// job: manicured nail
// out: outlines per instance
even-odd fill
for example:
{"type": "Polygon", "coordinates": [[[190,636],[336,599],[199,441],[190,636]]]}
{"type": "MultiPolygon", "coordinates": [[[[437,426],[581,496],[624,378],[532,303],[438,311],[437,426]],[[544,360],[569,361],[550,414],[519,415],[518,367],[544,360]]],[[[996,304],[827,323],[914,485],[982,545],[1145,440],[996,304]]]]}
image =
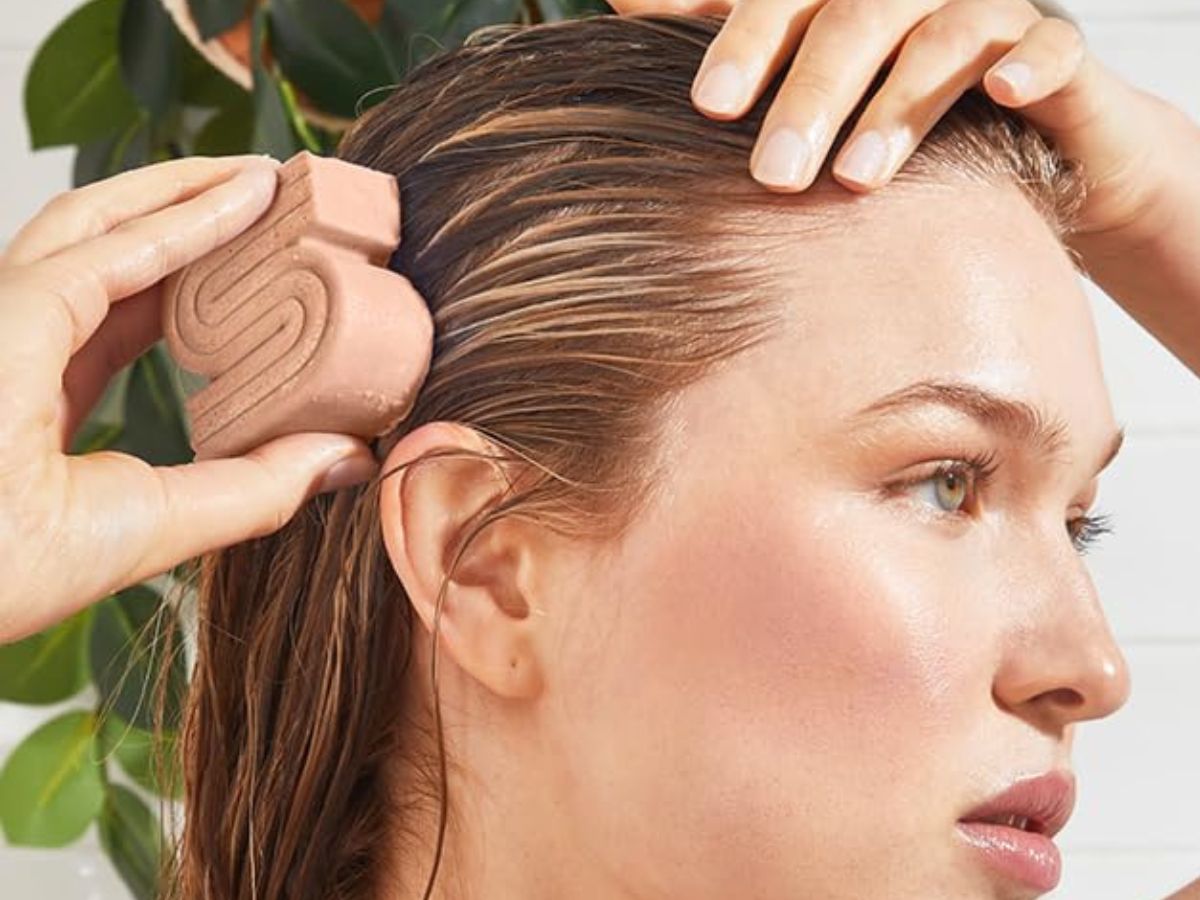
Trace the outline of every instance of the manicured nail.
{"type": "Polygon", "coordinates": [[[1032,85],[1033,79],[1033,73],[1030,65],[1020,62],[1010,62],[997,69],[992,73],[992,77],[1001,81],[1006,85],[1014,97],[1022,97],[1032,85]]]}
{"type": "Polygon", "coordinates": [[[696,93],[697,102],[707,109],[724,113],[734,113],[740,106],[744,92],[744,77],[740,68],[733,63],[723,62],[709,69],[702,78],[696,93]]]}
{"type": "Polygon", "coordinates": [[[861,184],[872,184],[882,177],[885,172],[888,160],[888,142],[878,130],[869,130],[857,136],[851,143],[845,155],[835,167],[836,174],[861,184]]]}
{"type": "Polygon", "coordinates": [[[807,142],[799,132],[789,127],[779,127],[766,138],[753,165],[754,176],[761,182],[779,185],[792,185],[798,182],[807,162],[809,154],[807,142]]]}

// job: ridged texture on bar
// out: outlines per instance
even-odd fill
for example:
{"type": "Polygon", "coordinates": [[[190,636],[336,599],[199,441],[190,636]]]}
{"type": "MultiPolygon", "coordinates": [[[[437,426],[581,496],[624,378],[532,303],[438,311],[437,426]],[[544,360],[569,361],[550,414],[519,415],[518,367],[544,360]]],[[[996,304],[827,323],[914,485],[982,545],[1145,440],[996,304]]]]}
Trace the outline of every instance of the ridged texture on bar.
{"type": "Polygon", "coordinates": [[[169,276],[164,285],[164,331],[169,351],[183,368],[209,377],[209,383],[186,401],[196,458],[234,456],[282,434],[304,431],[342,432],[367,438],[387,432],[406,416],[427,373],[432,355],[433,324],[426,304],[406,279],[385,267],[398,243],[401,225],[398,187],[392,175],[303,151],[278,168],[279,183],[273,203],[255,224],[231,241],[169,276]]]}

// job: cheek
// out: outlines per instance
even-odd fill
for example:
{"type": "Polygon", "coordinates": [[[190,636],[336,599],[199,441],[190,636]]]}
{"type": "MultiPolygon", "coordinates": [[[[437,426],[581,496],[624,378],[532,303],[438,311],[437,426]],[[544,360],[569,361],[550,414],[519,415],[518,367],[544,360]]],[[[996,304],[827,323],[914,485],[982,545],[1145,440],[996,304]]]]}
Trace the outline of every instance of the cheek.
{"type": "Polygon", "coordinates": [[[627,639],[644,674],[665,693],[672,692],[731,733],[756,733],[769,737],[797,761],[809,750],[850,760],[879,759],[878,742],[938,727],[940,701],[956,676],[954,623],[945,615],[951,592],[947,577],[913,564],[891,548],[880,518],[841,516],[795,504],[766,502],[722,528],[712,528],[713,517],[664,546],[636,611],[629,611],[627,639]],[[862,520],[876,522],[876,531],[864,530],[862,520]]]}
{"type": "Polygon", "coordinates": [[[863,858],[878,858],[879,832],[862,824],[918,814],[952,743],[951,685],[962,695],[963,663],[952,651],[963,637],[944,611],[948,590],[941,576],[890,556],[885,526],[865,531],[860,523],[792,503],[742,497],[724,500],[642,543],[619,595],[610,599],[621,608],[591,661],[587,703],[597,729],[578,736],[609,770],[601,778],[609,793],[628,793],[621,803],[645,815],[646,840],[663,841],[655,815],[689,823],[678,835],[678,851],[710,879],[746,871],[727,862],[742,851],[760,876],[812,884],[796,867],[808,859],[823,879],[844,865],[840,878],[859,879],[863,858]],[[704,869],[704,860],[724,860],[715,872],[704,869]]]}

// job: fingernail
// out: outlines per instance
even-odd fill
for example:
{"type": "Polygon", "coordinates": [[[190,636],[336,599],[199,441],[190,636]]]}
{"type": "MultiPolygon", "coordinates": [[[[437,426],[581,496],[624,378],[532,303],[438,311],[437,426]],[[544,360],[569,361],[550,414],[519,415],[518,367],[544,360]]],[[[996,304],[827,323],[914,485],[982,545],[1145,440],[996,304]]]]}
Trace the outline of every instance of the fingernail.
{"type": "Polygon", "coordinates": [[[886,140],[878,130],[868,130],[855,138],[851,143],[845,155],[835,167],[837,174],[861,184],[872,184],[884,174],[888,159],[888,145],[886,140]]]}
{"type": "Polygon", "coordinates": [[[803,136],[797,131],[788,127],[780,127],[773,131],[764,142],[753,165],[753,170],[757,179],[764,182],[781,185],[789,185],[797,183],[808,159],[808,146],[803,136]]]}
{"type": "Polygon", "coordinates": [[[733,63],[723,62],[709,69],[702,78],[696,93],[696,100],[701,106],[717,112],[732,113],[740,106],[744,91],[744,78],[740,68],[733,63]]]}
{"type": "Polygon", "coordinates": [[[1011,62],[1001,66],[992,73],[992,77],[1005,83],[1014,96],[1022,96],[1032,84],[1033,74],[1031,67],[1027,64],[1020,62],[1011,62]]]}
{"type": "Polygon", "coordinates": [[[321,493],[343,489],[369,480],[378,471],[378,464],[372,459],[365,458],[361,456],[354,456],[335,463],[324,475],[318,483],[317,493],[321,493]]]}

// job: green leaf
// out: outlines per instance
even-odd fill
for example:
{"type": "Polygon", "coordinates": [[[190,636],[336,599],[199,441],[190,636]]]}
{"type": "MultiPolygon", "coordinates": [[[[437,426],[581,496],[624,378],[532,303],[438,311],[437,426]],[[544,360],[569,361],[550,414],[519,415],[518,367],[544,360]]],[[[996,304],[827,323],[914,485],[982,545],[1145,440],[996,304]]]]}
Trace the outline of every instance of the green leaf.
{"type": "Polygon", "coordinates": [[[126,721],[148,731],[154,730],[159,686],[159,671],[165,651],[171,655],[166,678],[163,717],[164,728],[178,730],[187,684],[186,661],[183,654],[183,638],[176,613],[154,589],[142,584],[126,589],[96,605],[90,643],[91,673],[100,695],[104,712],[114,710],[126,721]]]}
{"type": "Polygon", "coordinates": [[[79,187],[107,177],[112,173],[112,157],[120,135],[115,132],[106,136],[82,143],[77,148],[74,159],[72,175],[72,187],[79,187]]]}
{"type": "Polygon", "coordinates": [[[98,823],[98,834],[101,845],[126,885],[138,900],[151,900],[158,895],[158,880],[160,863],[165,844],[158,818],[136,793],[121,785],[109,783],[98,823]]]}
{"type": "Polygon", "coordinates": [[[249,149],[253,136],[253,112],[252,105],[247,98],[243,108],[226,108],[215,112],[196,135],[193,146],[193,153],[197,155],[215,156],[232,155],[250,153],[249,149]]]}
{"type": "Polygon", "coordinates": [[[556,21],[567,19],[579,18],[594,14],[611,14],[612,10],[604,0],[536,0],[544,21],[556,21]]]}
{"type": "Polygon", "coordinates": [[[154,465],[173,465],[188,462],[194,457],[182,408],[182,400],[171,374],[172,361],[160,341],[134,362],[127,390],[123,433],[112,445],[113,449],[133,454],[154,465]]]}
{"type": "Polygon", "coordinates": [[[444,49],[438,38],[446,28],[449,5],[441,0],[385,0],[376,29],[398,72],[406,73],[428,58],[444,49]]]}
{"type": "Polygon", "coordinates": [[[207,40],[228,30],[248,15],[247,7],[249,0],[188,0],[188,6],[202,39],[207,40]]]}
{"type": "Polygon", "coordinates": [[[202,107],[223,109],[243,103],[249,104],[249,92],[214,66],[185,40],[179,42],[180,76],[180,99],[183,104],[202,107]]]}
{"type": "Polygon", "coordinates": [[[473,32],[479,28],[491,24],[513,22],[517,15],[521,0],[450,0],[446,17],[448,24],[441,37],[447,48],[457,47],[473,32]]]}
{"type": "Polygon", "coordinates": [[[273,0],[269,7],[271,22],[271,45],[283,73],[321,109],[348,118],[355,116],[359,98],[372,89],[395,82],[399,78],[387,52],[374,30],[342,0],[273,0]]]}
{"type": "Polygon", "coordinates": [[[74,454],[83,454],[109,448],[120,438],[123,430],[120,425],[107,425],[99,422],[85,421],[78,430],[72,442],[69,453],[74,454]]]}
{"type": "Polygon", "coordinates": [[[83,143],[103,137],[136,116],[137,104],[121,76],[117,45],[117,36],[122,0],[92,0],[69,14],[38,48],[27,72],[24,88],[25,113],[30,135],[30,149],[83,143]]]}
{"type": "Polygon", "coordinates": [[[0,775],[0,823],[9,842],[17,846],[62,847],[78,839],[101,810],[104,799],[103,777],[95,749],[95,716],[86,710],[66,713],[47,722],[26,737],[8,758],[0,775]]]}
{"type": "MultiPolygon", "coordinates": [[[[104,450],[118,442],[125,427],[125,390],[130,380],[131,366],[126,366],[111,379],[96,405],[71,440],[70,454],[88,454],[95,450],[104,450]]],[[[80,158],[84,153],[84,148],[80,148],[76,160],[76,168],[80,167],[80,158]]]]}
{"type": "MultiPolygon", "coordinates": [[[[526,21],[521,0],[409,0],[386,0],[378,30],[400,71],[406,72],[430,57],[458,46],[474,31],[486,25],[526,21]]],[[[572,4],[562,0],[559,5],[564,8],[572,4]]],[[[575,0],[581,7],[586,0],[575,0]]]]}
{"type": "Polygon", "coordinates": [[[88,662],[87,655],[92,609],[88,607],[56,625],[14,643],[0,645],[0,700],[28,704],[47,704],[62,701],[78,693],[88,681],[88,662]]]}
{"type": "MultiPolygon", "coordinates": [[[[70,454],[80,454],[110,447],[120,438],[124,424],[127,389],[133,365],[126,365],[110,381],[99,399],[72,440],[69,450],[70,454]]],[[[75,164],[80,165],[79,155],[75,164]]],[[[81,147],[79,154],[85,151],[81,147]]]]}
{"type": "Polygon", "coordinates": [[[139,785],[156,794],[170,796],[176,799],[182,796],[182,782],[177,735],[173,732],[160,732],[148,731],[129,724],[112,711],[103,714],[103,723],[100,730],[106,759],[110,752],[115,756],[122,769],[139,785]],[[161,754],[166,771],[161,771],[156,757],[161,754]]]}
{"type": "Polygon", "coordinates": [[[140,104],[156,118],[163,116],[178,94],[180,82],[179,60],[177,52],[177,44],[183,42],[172,20],[160,0],[125,0],[119,23],[118,46],[122,73],[127,85],[140,104]]]}
{"type": "Polygon", "coordinates": [[[79,187],[129,169],[138,167],[151,160],[151,122],[147,113],[139,109],[134,117],[119,130],[99,139],[81,144],[76,153],[72,176],[73,187],[79,187]]]}
{"type": "Polygon", "coordinates": [[[277,159],[286,160],[300,150],[302,146],[294,131],[288,111],[276,80],[262,63],[262,46],[269,33],[269,22],[266,7],[260,7],[255,11],[252,23],[252,61],[253,93],[255,112],[251,153],[268,153],[277,159]]]}
{"type": "Polygon", "coordinates": [[[285,77],[279,77],[279,91],[284,105],[284,109],[289,119],[295,134],[299,135],[305,148],[314,153],[319,153],[321,149],[321,142],[299,108],[299,102],[297,94],[292,84],[285,77]]]}

